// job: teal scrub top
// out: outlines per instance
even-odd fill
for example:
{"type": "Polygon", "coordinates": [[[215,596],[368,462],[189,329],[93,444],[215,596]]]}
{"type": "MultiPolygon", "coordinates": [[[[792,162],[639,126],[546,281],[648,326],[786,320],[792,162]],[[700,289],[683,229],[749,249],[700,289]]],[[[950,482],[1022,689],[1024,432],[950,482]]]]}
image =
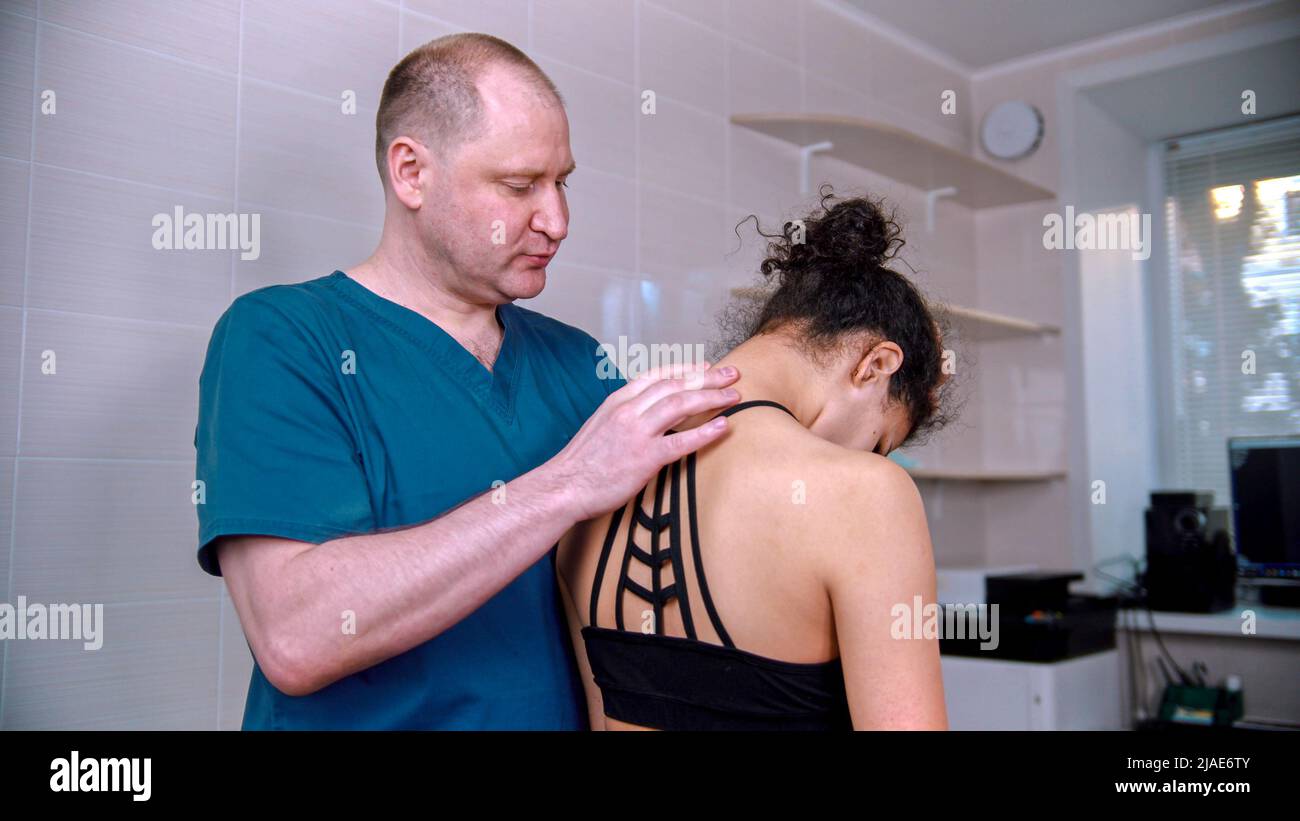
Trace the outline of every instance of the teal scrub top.
{"type": "MultiPolygon", "coordinates": [[[[219,577],[212,541],[229,534],[262,534],[318,544],[342,537],[421,524],[540,465],[561,450],[600,404],[624,383],[590,334],[511,303],[496,309],[505,336],[491,372],[438,325],[337,272],[310,281],[262,288],[236,298],[214,327],[200,379],[200,405],[195,437],[200,567],[219,577]]],[[[287,696],[273,687],[254,662],[243,719],[243,729],[585,729],[585,704],[555,578],[553,549],[481,607],[430,641],[306,696],[287,696]]]]}

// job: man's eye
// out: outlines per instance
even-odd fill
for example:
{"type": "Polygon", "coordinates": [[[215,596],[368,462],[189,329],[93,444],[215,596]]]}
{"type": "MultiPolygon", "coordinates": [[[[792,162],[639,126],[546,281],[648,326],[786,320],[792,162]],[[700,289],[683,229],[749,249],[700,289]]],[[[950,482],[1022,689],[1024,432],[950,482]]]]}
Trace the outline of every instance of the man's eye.
{"type": "MultiPolygon", "coordinates": [[[[534,187],[532,183],[526,186],[520,186],[508,183],[502,183],[509,189],[517,193],[525,193],[531,190],[534,187]]],[[[557,180],[556,185],[558,187],[569,188],[567,181],[563,180],[557,180]]]]}

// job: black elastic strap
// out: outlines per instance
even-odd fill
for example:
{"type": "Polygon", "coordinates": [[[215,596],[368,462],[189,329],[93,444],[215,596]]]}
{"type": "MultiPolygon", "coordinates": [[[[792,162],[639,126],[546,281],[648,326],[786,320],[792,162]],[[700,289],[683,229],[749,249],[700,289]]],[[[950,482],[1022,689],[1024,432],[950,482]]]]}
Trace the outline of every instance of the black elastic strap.
{"type": "MultiPolygon", "coordinates": [[[[634,514],[629,523],[627,538],[617,587],[615,593],[615,602],[614,606],[617,630],[625,630],[622,605],[623,599],[623,593],[629,581],[628,573],[629,565],[633,555],[631,549],[634,545],[634,538],[637,520],[634,514]]],[[[641,488],[634,501],[635,510],[640,510],[644,498],[645,488],[641,488]]]]}
{"type": "MultiPolygon", "coordinates": [[[[655,634],[663,635],[663,605],[674,596],[679,596],[679,608],[688,638],[697,639],[688,599],[683,560],[680,508],[680,460],[672,464],[669,511],[661,512],[670,466],[662,466],[655,479],[653,514],[648,514],[642,509],[647,488],[641,488],[633,502],[623,558],[615,593],[615,618],[617,629],[626,630],[623,613],[623,593],[629,591],[653,606],[655,634]],[[651,588],[647,589],[629,577],[629,567],[633,557],[651,570],[651,588]],[[635,535],[638,523],[651,533],[651,543],[649,552],[635,543],[635,535]],[[669,559],[673,562],[674,584],[661,587],[662,565],[669,559]],[[660,549],[660,535],[665,528],[669,528],[669,547],[660,549]]],[[[735,647],[723,626],[708,590],[700,552],[696,511],[695,470],[696,453],[687,455],[687,500],[694,569],[701,596],[714,629],[726,647],[735,647]]],[[[590,624],[597,627],[597,604],[599,590],[624,509],[620,507],[611,519],[598,563],[590,604],[590,624]]],[[[788,408],[772,400],[750,400],[725,409],[716,416],[727,416],[751,407],[774,407],[797,419],[788,408]]]]}
{"type": "Polygon", "coordinates": [[[708,615],[721,641],[728,647],[734,647],[734,644],[723,626],[710,595],[702,564],[696,514],[695,467],[697,455],[693,452],[687,456],[687,490],[689,510],[689,521],[695,570],[698,586],[708,615]]]}
{"type": "Polygon", "coordinates": [[[590,616],[589,621],[592,627],[597,626],[597,604],[600,590],[608,559],[610,555],[614,538],[618,529],[623,513],[623,508],[619,507],[614,513],[604,541],[601,553],[599,558],[590,598],[590,616]]]}
{"type": "Polygon", "coordinates": [[[651,550],[652,562],[651,567],[652,585],[655,596],[653,603],[654,630],[656,634],[663,634],[662,615],[664,598],[662,594],[662,582],[661,577],[662,567],[659,560],[660,552],[659,546],[664,520],[661,514],[664,494],[664,487],[667,474],[667,465],[660,468],[656,481],[653,516],[655,524],[651,534],[651,550]]]}
{"type": "Polygon", "coordinates": [[[749,400],[738,404],[726,409],[716,416],[729,416],[739,411],[747,408],[764,406],[777,408],[785,412],[798,421],[794,414],[787,408],[779,403],[771,400],[749,400]]]}
{"type": "Polygon", "coordinates": [[[680,459],[672,464],[670,509],[671,513],[670,538],[675,586],[678,591],[683,626],[688,638],[693,640],[697,638],[690,610],[682,556],[680,509],[680,459]]]}

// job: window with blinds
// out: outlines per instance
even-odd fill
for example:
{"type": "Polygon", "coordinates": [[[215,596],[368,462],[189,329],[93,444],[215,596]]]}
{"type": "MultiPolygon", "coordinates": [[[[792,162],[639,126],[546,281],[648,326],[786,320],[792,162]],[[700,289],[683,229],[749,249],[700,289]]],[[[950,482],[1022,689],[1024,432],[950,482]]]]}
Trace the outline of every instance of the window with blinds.
{"type": "Polygon", "coordinates": [[[1214,491],[1218,506],[1230,501],[1226,441],[1230,436],[1300,434],[1300,116],[1166,142],[1164,160],[1171,324],[1166,372],[1172,380],[1173,437],[1175,480],[1180,487],[1214,491]]]}

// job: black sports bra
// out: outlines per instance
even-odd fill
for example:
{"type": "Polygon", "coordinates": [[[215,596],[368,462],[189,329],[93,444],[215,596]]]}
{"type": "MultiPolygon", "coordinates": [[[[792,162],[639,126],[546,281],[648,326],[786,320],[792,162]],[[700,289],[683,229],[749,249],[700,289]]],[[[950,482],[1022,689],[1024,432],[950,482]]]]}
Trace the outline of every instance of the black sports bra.
{"type": "MultiPolygon", "coordinates": [[[[597,626],[598,597],[616,535],[628,506],[615,511],[605,537],[592,587],[589,624],[581,632],[596,684],[600,687],[606,716],[622,721],[663,730],[852,730],[840,659],[822,663],[796,663],[767,658],[736,648],[722,624],[708,590],[700,554],[696,516],[695,453],[685,456],[688,522],[696,591],[722,646],[697,639],[686,575],[680,506],[681,460],[661,469],[654,485],[654,516],[647,516],[642,507],[647,485],[630,504],[631,516],[615,596],[616,629],[597,626]],[[626,591],[652,605],[654,633],[625,630],[622,602],[626,591]],[[686,638],[663,633],[663,607],[677,596],[686,638]],[[650,569],[652,585],[649,589],[630,578],[628,572],[633,557],[650,569]],[[638,545],[634,538],[638,524],[650,532],[649,551],[638,545]],[[660,576],[665,562],[671,562],[673,582],[663,586],[660,576]],[[661,512],[671,467],[668,512],[661,512]],[[660,535],[667,530],[669,546],[660,548],[660,535]]],[[[749,407],[772,406],[794,415],[777,402],[757,400],[740,403],[718,414],[724,417],[749,407]]]]}

